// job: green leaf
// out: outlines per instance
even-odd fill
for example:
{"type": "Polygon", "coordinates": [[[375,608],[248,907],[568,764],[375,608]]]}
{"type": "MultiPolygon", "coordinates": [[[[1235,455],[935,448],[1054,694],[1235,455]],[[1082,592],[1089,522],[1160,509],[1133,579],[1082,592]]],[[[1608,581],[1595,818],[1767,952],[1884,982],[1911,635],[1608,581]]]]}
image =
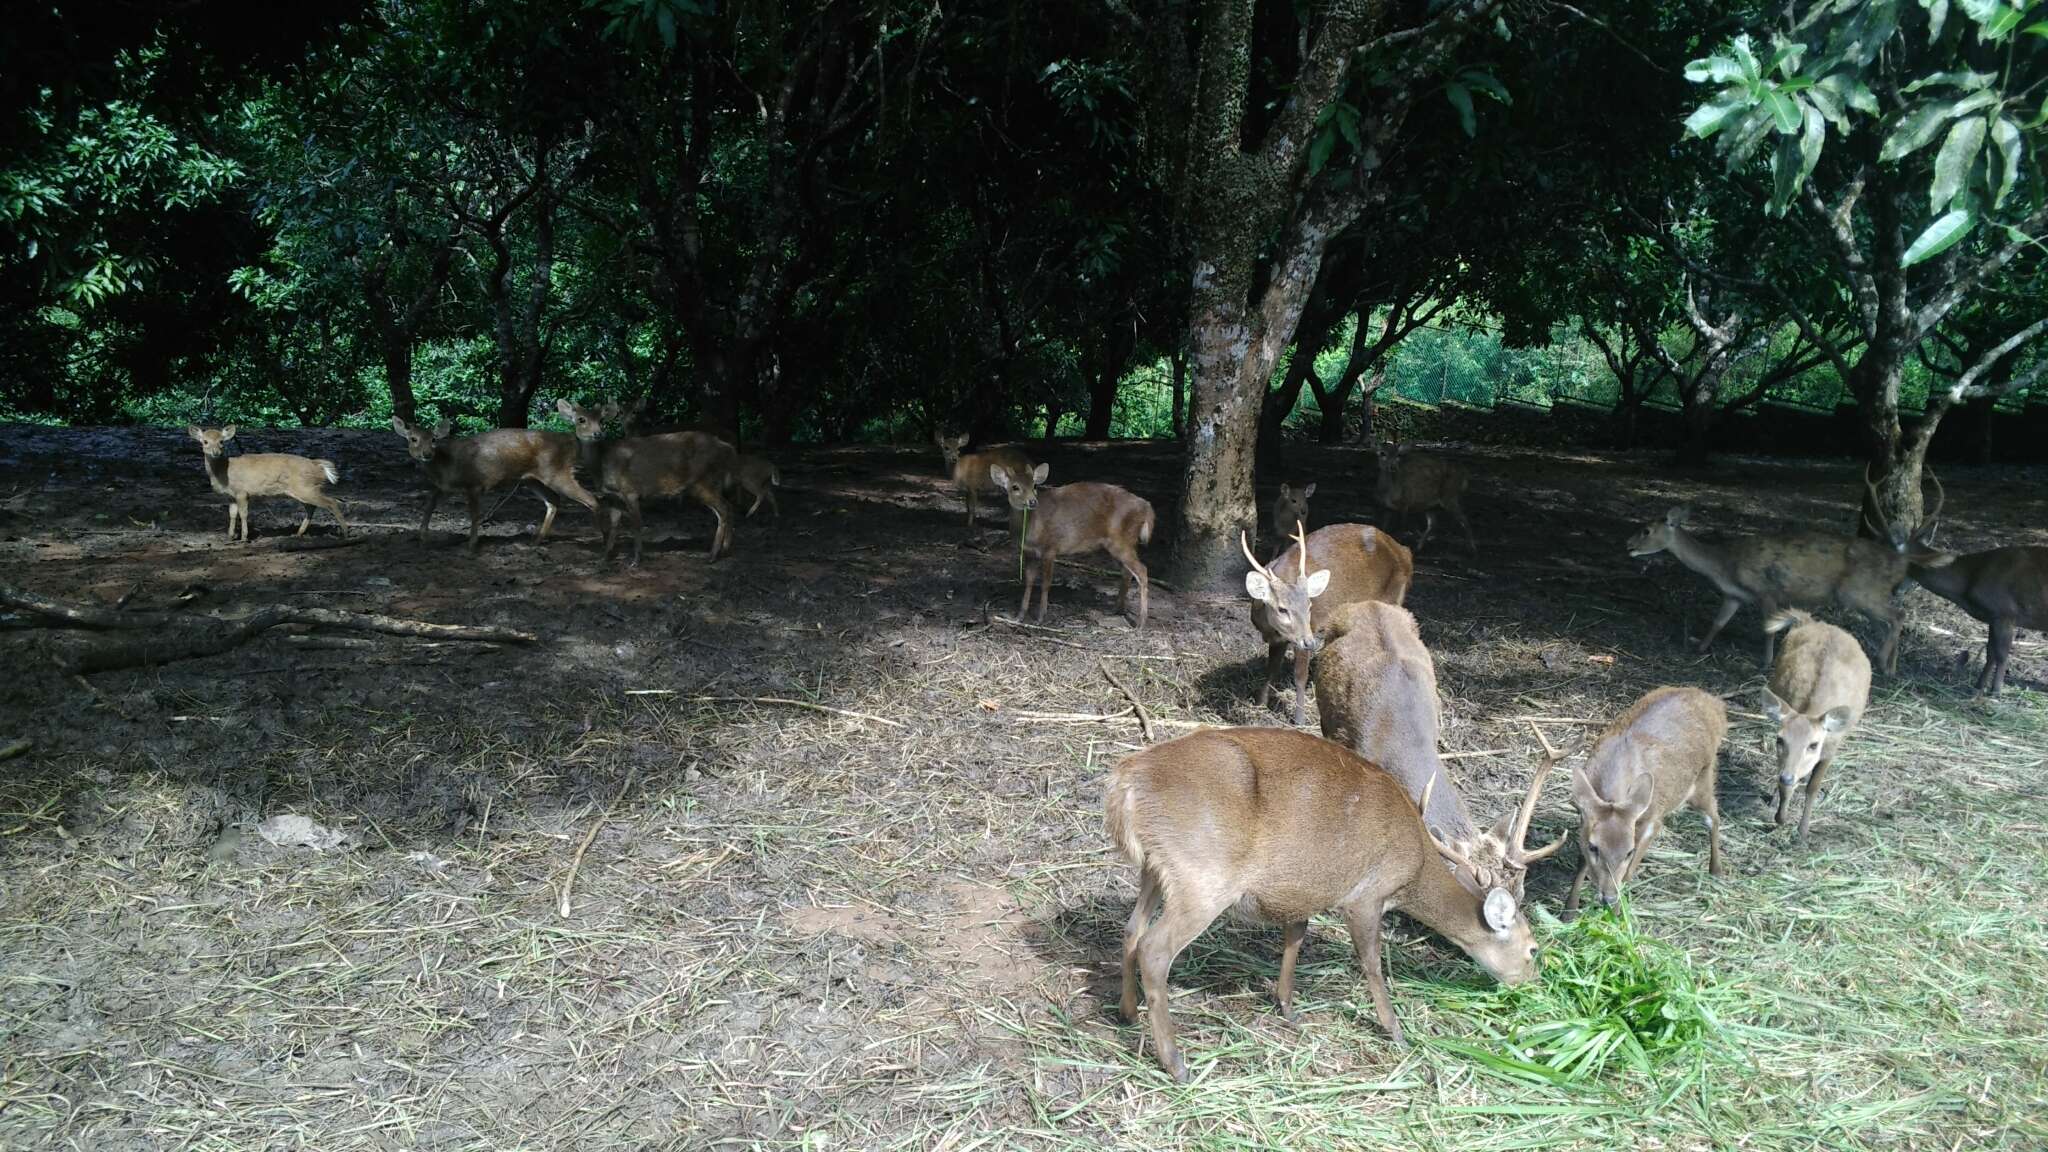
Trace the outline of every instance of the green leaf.
{"type": "Polygon", "coordinates": [[[1909,155],[1932,142],[1949,120],[1997,101],[1995,94],[1988,92],[1976,92],[1953,101],[1923,104],[1906,115],[1886,140],[1880,152],[1880,161],[1894,161],[1909,155]]]}
{"type": "Polygon", "coordinates": [[[1801,157],[1798,180],[1802,184],[1811,175],[1820,159],[1825,139],[1825,125],[1822,115],[1815,107],[1809,105],[1804,108],[1803,129],[1799,143],[1801,157]]]}
{"type": "Polygon", "coordinates": [[[1457,81],[1451,81],[1445,85],[1445,95],[1456,110],[1462,127],[1468,137],[1476,136],[1476,116],[1470,92],[1464,84],[1457,81]]]}
{"type": "Polygon", "coordinates": [[[1684,123],[1685,128],[1699,138],[1704,139],[1710,137],[1727,125],[1730,120],[1750,107],[1747,101],[1739,99],[1729,99],[1702,105],[1689,116],[1684,123]]]}
{"type": "Polygon", "coordinates": [[[1974,214],[1968,208],[1958,208],[1941,216],[1916,238],[1904,253],[1903,266],[1910,267],[1943,252],[1965,237],[1975,224],[1974,214]]]}
{"type": "Polygon", "coordinates": [[[1988,87],[1996,77],[1992,74],[1967,71],[1950,71],[1930,74],[1912,82],[1902,90],[1909,94],[1934,86],[1950,86],[1970,90],[1980,90],[1988,87]]]}
{"type": "Polygon", "coordinates": [[[1949,7],[1949,0],[1920,0],[1921,6],[1928,11],[1930,28],[1929,33],[1929,42],[1931,43],[1938,39],[1944,26],[1949,7]]]}
{"type": "Polygon", "coordinates": [[[2013,31],[2026,16],[2026,12],[2020,8],[2000,6],[1996,14],[1980,29],[1980,37],[1988,41],[1994,41],[2002,39],[2013,31]]]}
{"type": "Polygon", "coordinates": [[[676,27],[674,10],[664,5],[657,10],[656,17],[660,35],[665,48],[674,49],[676,41],[676,27]]]}
{"type": "Polygon", "coordinates": [[[1792,97],[1774,89],[1765,92],[1765,103],[1773,115],[1778,131],[1782,134],[1789,135],[1796,132],[1800,129],[1802,118],[1798,107],[1792,97]]]}
{"type": "Polygon", "coordinates": [[[2041,21],[2022,29],[2022,34],[2029,34],[2044,39],[2048,39],[2048,21],[2041,21]]]}
{"type": "Polygon", "coordinates": [[[1730,56],[1718,55],[1692,61],[1686,67],[1684,74],[1687,80],[1696,83],[1734,83],[1742,78],[1741,67],[1730,56]]]}
{"type": "Polygon", "coordinates": [[[1930,212],[1936,214],[1943,212],[1954,201],[1983,145],[1987,127],[1985,120],[1974,115],[1955,122],[1935,159],[1933,180],[1930,191],[1930,212]]]}
{"type": "Polygon", "coordinates": [[[1773,215],[1783,216],[1796,195],[1800,181],[1800,141],[1792,136],[1781,136],[1771,158],[1770,165],[1775,180],[1769,209],[1773,215]]]}
{"type": "Polygon", "coordinates": [[[1513,101],[1507,88],[1491,73],[1475,69],[1467,69],[1459,74],[1459,78],[1470,87],[1480,90],[1504,105],[1512,106],[1513,101]]]}
{"type": "Polygon", "coordinates": [[[1751,85],[1757,84],[1761,78],[1760,66],[1750,46],[1750,38],[1745,34],[1734,38],[1731,42],[1731,49],[1738,65],[1742,79],[1751,85]]]}
{"type": "Polygon", "coordinates": [[[2010,119],[2002,116],[1991,125],[1990,136],[2000,155],[2002,165],[1997,176],[1993,198],[1993,209],[2001,207],[2018,178],[2023,146],[2021,128],[2010,119]]]}
{"type": "Polygon", "coordinates": [[[1823,81],[1806,90],[1806,98],[1828,122],[1834,124],[1837,129],[1845,133],[1850,130],[1843,113],[1843,105],[1837,90],[1823,81]]]}

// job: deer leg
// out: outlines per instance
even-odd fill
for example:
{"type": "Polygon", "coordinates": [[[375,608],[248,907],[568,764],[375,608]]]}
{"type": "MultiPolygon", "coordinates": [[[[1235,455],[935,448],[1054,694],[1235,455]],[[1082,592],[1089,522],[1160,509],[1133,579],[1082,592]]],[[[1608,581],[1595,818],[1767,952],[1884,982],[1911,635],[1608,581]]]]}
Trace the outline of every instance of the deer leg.
{"type": "Polygon", "coordinates": [[[339,501],[323,493],[317,493],[315,502],[333,515],[337,521],[340,534],[345,537],[348,533],[349,527],[344,515],[339,501]]]}
{"type": "Polygon", "coordinates": [[[633,533],[633,555],[628,567],[637,568],[640,562],[644,538],[644,520],[637,496],[625,502],[625,511],[627,522],[633,533]]]}
{"type": "Polygon", "coordinates": [[[1702,810],[1707,822],[1709,831],[1709,872],[1711,876],[1718,877],[1725,875],[1721,859],[1721,822],[1719,813],[1715,763],[1711,761],[1703,774],[1702,784],[1705,794],[1702,810]]]}
{"type": "Polygon", "coordinates": [[[1414,547],[1414,551],[1419,554],[1424,548],[1433,533],[1436,514],[1435,509],[1425,509],[1423,513],[1425,522],[1424,528],[1414,547]]]}
{"type": "Polygon", "coordinates": [[[1644,832],[1635,849],[1626,864],[1620,880],[1626,882],[1633,879],[1642,861],[1646,857],[1648,848],[1661,828],[1661,823],[1652,823],[1644,832]]]}
{"type": "Polygon", "coordinates": [[[1042,567],[1039,584],[1039,602],[1035,621],[1042,624],[1047,609],[1050,589],[1053,582],[1055,559],[1055,553],[1049,549],[1042,555],[1042,567]]]}
{"type": "Polygon", "coordinates": [[[771,511],[772,516],[778,520],[780,516],[779,503],[773,488],[771,487],[763,490],[763,495],[771,511]]]}
{"type": "Polygon", "coordinates": [[[1294,680],[1294,696],[1292,722],[1298,726],[1304,722],[1305,702],[1310,660],[1308,653],[1298,648],[1294,658],[1295,673],[1294,680]]]}
{"type": "MultiPolygon", "coordinates": [[[[236,519],[237,515],[236,506],[231,499],[227,507],[227,540],[233,543],[235,536],[236,519]]],[[[1987,672],[1989,666],[1987,655],[1987,672]]]]}
{"type": "Polygon", "coordinates": [[[549,534],[558,511],[558,507],[553,494],[545,485],[535,484],[534,489],[544,505],[543,517],[535,538],[536,542],[544,542],[549,534]]]}
{"type": "Polygon", "coordinates": [[[1259,695],[1258,706],[1263,709],[1268,706],[1273,686],[1279,674],[1285,659],[1287,645],[1283,643],[1269,644],[1266,673],[1259,695]]]}
{"type": "Polygon", "coordinates": [[[473,487],[465,490],[465,499],[471,522],[471,528],[467,547],[471,553],[475,553],[479,546],[481,521],[480,490],[473,487]]]}
{"type": "Polygon", "coordinates": [[[1191,899],[1177,899],[1166,906],[1164,915],[1146,931],[1138,945],[1138,962],[1157,1055],[1163,1067],[1178,1082],[1185,1083],[1189,1077],[1186,1061],[1177,1046],[1169,1009],[1168,976],[1173,959],[1229,905],[1229,898],[1198,904],[1191,899]]]}
{"type": "Polygon", "coordinates": [[[1137,1015],[1137,988],[1135,963],[1139,945],[1152,918],[1159,908],[1161,891],[1157,877],[1148,869],[1141,870],[1139,892],[1125,932],[1121,973],[1121,1014],[1126,1021],[1135,1022],[1137,1015]]]}
{"type": "Polygon", "coordinates": [[[692,491],[702,503],[712,511],[717,520],[709,559],[715,562],[723,553],[730,550],[730,524],[735,510],[715,485],[699,483],[692,491]]]}
{"type": "Polygon", "coordinates": [[[1815,799],[1821,788],[1822,781],[1831,762],[1830,756],[1819,761],[1808,779],[1804,793],[1798,835],[1800,843],[1804,846],[1808,841],[1808,831],[1811,813],[1815,799]]]}
{"type": "Polygon", "coordinates": [[[1568,919],[1574,915],[1578,908],[1581,888],[1589,870],[1589,864],[1582,848],[1581,863],[1570,886],[1563,909],[1563,916],[1568,919]]]}
{"type": "Polygon", "coordinates": [[[2016,632],[2016,620],[2008,615],[1994,618],[1990,628],[1990,636],[1987,649],[1985,673],[1989,684],[1988,695],[1997,696],[2001,691],[2016,632]]]}
{"type": "Polygon", "coordinates": [[[1119,614],[1125,613],[1130,583],[1134,580],[1138,588],[1139,602],[1136,630],[1142,631],[1148,615],[1149,599],[1149,576],[1147,568],[1138,557],[1134,547],[1127,546],[1112,550],[1112,555],[1117,559],[1123,570],[1120,580],[1118,607],[1119,614]]]}
{"type": "Polygon", "coordinates": [[[1476,560],[1477,554],[1476,540],[1469,519],[1463,510],[1460,502],[1452,502],[1446,509],[1454,518],[1466,537],[1470,553],[1476,560]]]}
{"type": "Polygon", "coordinates": [[[248,499],[246,495],[236,496],[236,504],[239,516],[241,529],[241,542],[246,544],[249,540],[249,520],[248,499]]]}
{"type": "Polygon", "coordinates": [[[1721,631],[1741,607],[1743,602],[1733,597],[1725,597],[1707,633],[1697,646],[1697,651],[1703,654],[1711,650],[1712,644],[1721,631]]]}
{"type": "Polygon", "coordinates": [[[440,489],[430,487],[427,493],[427,498],[416,540],[423,545],[426,541],[427,534],[431,519],[441,495],[440,489]]]}
{"type": "Polygon", "coordinates": [[[1307,921],[1303,920],[1285,924],[1283,950],[1277,986],[1277,999],[1283,1017],[1291,1022],[1296,1019],[1293,1003],[1294,978],[1297,961],[1307,929],[1307,921]]]}
{"type": "Polygon", "coordinates": [[[1887,632],[1881,653],[1881,661],[1887,675],[1896,675],[1897,649],[1902,630],[1903,618],[1897,606],[1888,603],[1886,612],[1883,618],[1887,624],[1887,632]]]}
{"type": "Polygon", "coordinates": [[[967,523],[970,529],[974,527],[977,519],[977,510],[978,494],[975,487],[971,486],[966,489],[967,523]]]}
{"type": "Polygon", "coordinates": [[[1360,907],[1357,902],[1342,909],[1368,983],[1378,1021],[1395,1045],[1406,1046],[1405,1036],[1391,1006],[1381,955],[1383,908],[1377,906],[1382,902],[1366,897],[1376,907],[1360,907]]]}
{"type": "Polygon", "coordinates": [[[303,537],[307,530],[310,524],[310,507],[302,504],[302,517],[301,522],[293,535],[303,537]]]}
{"type": "Polygon", "coordinates": [[[1020,571],[1023,587],[1022,597],[1015,618],[1020,622],[1024,621],[1029,607],[1032,591],[1036,575],[1036,566],[1028,561],[1020,565],[1020,571]]]}

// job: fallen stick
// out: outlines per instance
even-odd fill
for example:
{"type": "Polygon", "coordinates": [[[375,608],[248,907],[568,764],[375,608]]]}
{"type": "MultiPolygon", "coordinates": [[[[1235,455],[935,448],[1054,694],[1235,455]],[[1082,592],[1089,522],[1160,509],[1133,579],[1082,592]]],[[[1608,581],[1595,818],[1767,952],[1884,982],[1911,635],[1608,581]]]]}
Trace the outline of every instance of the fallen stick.
{"type": "Polygon", "coordinates": [[[1154,742],[1154,734],[1152,721],[1148,711],[1138,697],[1125,682],[1111,670],[1106,660],[1100,662],[1099,667],[1105,676],[1131,703],[1140,722],[1145,742],[1149,744],[1154,742]]]}
{"type": "Polygon", "coordinates": [[[798,708],[860,720],[874,722],[897,728],[905,727],[903,723],[878,716],[795,699],[771,697],[716,696],[692,696],[694,702],[723,703],[745,703],[759,705],[773,705],[798,708]]]}
{"type": "Polygon", "coordinates": [[[592,826],[575,853],[559,894],[558,914],[565,919],[570,915],[571,891],[582,860],[596,836],[633,783],[636,766],[629,765],[628,773],[618,793],[592,826]]]}
{"type": "Polygon", "coordinates": [[[365,535],[358,533],[346,537],[286,536],[273,538],[257,546],[269,551],[284,552],[304,552],[349,547],[363,543],[369,538],[365,535]]]}
{"type": "Polygon", "coordinates": [[[165,620],[161,615],[125,612],[91,606],[70,604],[38,595],[10,585],[0,584],[0,604],[36,616],[80,627],[98,629],[140,629],[154,626],[165,620]]]}
{"type": "Polygon", "coordinates": [[[33,741],[24,738],[15,740],[0,747],[0,761],[5,761],[24,754],[33,747],[33,741]]]}
{"type": "Polygon", "coordinates": [[[1501,749],[1492,749],[1461,751],[1441,753],[1439,759],[1448,760],[1508,754],[1514,750],[1503,748],[1501,749]]]}

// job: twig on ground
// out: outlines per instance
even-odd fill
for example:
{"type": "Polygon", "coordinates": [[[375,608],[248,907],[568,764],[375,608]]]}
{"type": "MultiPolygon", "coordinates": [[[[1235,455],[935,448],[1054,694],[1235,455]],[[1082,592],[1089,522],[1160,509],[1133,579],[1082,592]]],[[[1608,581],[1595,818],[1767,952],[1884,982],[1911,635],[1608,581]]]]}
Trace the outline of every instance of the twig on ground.
{"type": "Polygon", "coordinates": [[[30,750],[33,746],[33,741],[26,738],[21,738],[0,746],[0,761],[5,761],[22,755],[30,750]]]}
{"type": "Polygon", "coordinates": [[[369,537],[359,532],[345,537],[284,536],[265,541],[261,546],[271,551],[290,552],[316,551],[355,546],[366,541],[369,537]]]}
{"type": "Polygon", "coordinates": [[[558,912],[561,917],[568,918],[571,908],[571,895],[574,882],[584,856],[597,835],[608,820],[633,783],[637,766],[629,766],[626,777],[619,791],[593,824],[575,852],[559,893],[558,912]]]}
{"type": "Polygon", "coordinates": [[[1099,662],[1100,669],[1105,676],[1131,703],[1140,722],[1146,744],[1154,743],[1154,733],[1152,721],[1149,713],[1139,698],[1126,683],[1111,670],[1106,660],[1099,662]]]}
{"type": "Polygon", "coordinates": [[[719,696],[692,696],[694,702],[721,703],[745,703],[759,705],[773,705],[805,709],[855,719],[874,722],[897,728],[906,727],[900,722],[878,716],[795,699],[771,697],[719,696]]]}
{"type": "Polygon", "coordinates": [[[1501,748],[1493,749],[1474,750],[1440,753],[1439,759],[1448,760],[1508,754],[1513,749],[1501,748]]]}

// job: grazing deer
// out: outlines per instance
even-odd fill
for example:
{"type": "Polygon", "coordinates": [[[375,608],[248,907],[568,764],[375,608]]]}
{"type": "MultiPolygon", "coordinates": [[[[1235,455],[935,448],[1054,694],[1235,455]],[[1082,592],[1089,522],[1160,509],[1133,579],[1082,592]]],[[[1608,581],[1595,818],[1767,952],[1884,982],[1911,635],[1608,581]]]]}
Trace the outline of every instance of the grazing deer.
{"type": "Polygon", "coordinates": [[[1576,912],[1581,885],[1590,875],[1603,905],[1612,906],[1621,884],[1632,877],[1669,814],[1688,804],[1703,812],[1709,829],[1709,873],[1723,875],[1715,772],[1717,757],[1727,727],[1725,706],[1718,697],[1690,687],[1662,687],[1647,693],[1603,731],[1586,760],[1573,773],[1574,799],[1581,815],[1582,862],[1567,895],[1565,914],[1576,912]]]}
{"type": "Polygon", "coordinates": [[[570,500],[596,512],[598,501],[575,479],[576,443],[562,433],[525,429],[494,429],[472,436],[451,439],[451,424],[444,419],[431,429],[393,415],[391,425],[406,440],[409,455],[422,464],[429,488],[417,538],[423,544],[441,495],[458,491],[464,495],[471,522],[467,548],[473,553],[478,549],[481,520],[481,494],[505,484],[532,483],[546,509],[535,538],[545,541],[557,513],[557,498],[570,500]]]}
{"type": "Polygon", "coordinates": [[[604,423],[617,410],[609,405],[603,410],[586,409],[564,398],[557,401],[557,410],[572,423],[581,465],[594,476],[608,508],[603,518],[606,559],[612,558],[617,545],[619,522],[623,516],[633,533],[633,553],[628,567],[638,567],[645,533],[640,501],[648,497],[670,497],[686,492],[712,511],[717,520],[709,555],[713,562],[730,549],[733,510],[722,491],[725,478],[734,468],[735,449],[718,437],[699,431],[683,431],[611,440],[602,439],[604,423]]]}
{"type": "Polygon", "coordinates": [[[1301,536],[1268,567],[1257,562],[1241,532],[1241,547],[1253,569],[1246,574],[1246,588],[1253,600],[1252,621],[1268,644],[1268,661],[1258,705],[1265,708],[1290,646],[1295,654],[1295,692],[1292,719],[1297,725],[1303,722],[1310,660],[1321,646],[1320,629],[1334,610],[1352,602],[1374,600],[1400,605],[1413,578],[1413,553],[1389,536],[1369,525],[1335,524],[1301,536]],[[1292,567],[1299,573],[1292,584],[1278,574],[1292,567]]]}
{"type": "Polygon", "coordinates": [[[1314,494],[1318,484],[1312,482],[1304,486],[1294,488],[1283,482],[1271,507],[1268,541],[1279,541],[1289,538],[1290,529],[1302,529],[1308,518],[1308,501],[1314,494]]]}
{"type": "Polygon", "coordinates": [[[1956,604],[1972,617],[1988,624],[1989,634],[1984,666],[1974,691],[1996,697],[2001,691],[2017,628],[2048,629],[2048,548],[2033,546],[2008,546],[1970,554],[1955,554],[1927,549],[1911,554],[1910,577],[1927,590],[1956,604]]]}
{"type": "Polygon", "coordinates": [[[1805,843],[1814,800],[1843,739],[1857,724],[1867,705],[1872,672],[1869,660],[1854,637],[1797,609],[1774,615],[1765,625],[1772,633],[1789,630],[1760,700],[1763,715],[1777,727],[1776,744],[1779,768],[1775,824],[1787,824],[1794,790],[1803,782],[1805,787],[1798,839],[1805,843]]]}
{"type": "Polygon", "coordinates": [[[730,490],[736,488],[753,497],[753,503],[744,514],[750,518],[765,501],[775,517],[779,519],[779,506],[774,492],[780,485],[779,471],[773,463],[763,458],[745,454],[737,454],[731,471],[727,474],[725,487],[730,490]]]}
{"type": "Polygon", "coordinates": [[[1143,631],[1149,612],[1149,572],[1137,554],[1139,545],[1149,543],[1156,519],[1151,503],[1121,487],[1107,483],[1079,482],[1056,487],[1039,488],[1023,497],[1029,504],[1019,504],[1019,491],[1001,463],[990,465],[991,476],[1010,493],[1014,519],[1030,509],[1022,527],[1023,593],[1017,616],[1021,622],[1030,601],[1034,577],[1032,559],[1037,560],[1040,594],[1036,620],[1043,621],[1057,557],[1101,548],[1121,565],[1118,612],[1125,613],[1130,585],[1135,579],[1139,597],[1136,630],[1143,631]]]}
{"type": "Polygon", "coordinates": [[[1405,1042],[1390,1002],[1381,962],[1381,921],[1394,907],[1451,940],[1503,984],[1519,984],[1537,975],[1536,950],[1527,920],[1509,891],[1482,883],[1479,871],[1456,850],[1432,838],[1406,788],[1390,774],[1338,745],[1292,729],[1206,729],[1146,749],[1123,760],[1112,772],[1105,790],[1105,817],[1109,838],[1138,872],[1138,894],[1123,941],[1121,1012],[1131,1022],[1138,1012],[1134,973],[1142,978],[1158,1059],[1177,1082],[1189,1079],[1186,1061],[1177,1046],[1168,1006],[1168,976],[1172,961],[1226,909],[1285,929],[1277,992],[1282,1014],[1292,1020],[1294,970],[1310,916],[1333,907],[1344,916],[1362,964],[1380,1024],[1396,1044],[1405,1042]]]}
{"type": "Polygon", "coordinates": [[[1565,838],[1532,852],[1526,849],[1526,834],[1544,781],[1555,761],[1549,759],[1539,768],[1519,808],[1506,811],[1492,827],[1481,832],[1443,768],[1438,749],[1440,718],[1437,687],[1429,652],[1422,643],[1413,616],[1404,608],[1374,600],[1344,605],[1331,615],[1316,666],[1316,694],[1323,737],[1349,748],[1395,777],[1419,804],[1434,787],[1433,798],[1422,807],[1430,831],[1476,864],[1485,883],[1503,887],[1520,900],[1528,866],[1558,852],[1565,838]]]}
{"type": "MultiPolygon", "coordinates": [[[[1686,567],[1709,579],[1724,599],[1697,651],[1706,653],[1721,630],[1744,604],[1755,604],[1766,621],[1784,607],[1816,607],[1832,602],[1857,611],[1887,626],[1880,660],[1888,673],[1894,672],[1902,615],[1892,596],[1907,577],[1907,557],[1877,541],[1821,532],[1732,537],[1719,544],[1708,543],[1686,528],[1690,509],[1674,506],[1663,519],[1644,526],[1628,543],[1630,556],[1643,557],[1667,550],[1686,567]]],[[[1765,630],[1762,664],[1769,669],[1775,657],[1775,633],[1765,630]]]]}
{"type": "Polygon", "coordinates": [[[950,438],[942,434],[936,438],[953,482],[964,495],[969,528],[976,524],[979,494],[992,487],[1006,495],[1012,510],[1035,507],[1036,485],[1044,483],[1049,473],[1049,465],[1033,463],[1022,451],[1009,447],[988,448],[976,453],[962,455],[962,451],[969,440],[968,433],[950,438]],[[1004,479],[995,479],[995,469],[999,467],[1004,479]]]}
{"type": "Polygon", "coordinates": [[[230,498],[228,509],[228,541],[234,542],[239,519],[242,543],[249,540],[248,504],[250,496],[289,496],[302,504],[302,519],[296,534],[303,536],[309,526],[311,505],[331,512],[345,537],[349,529],[339,502],[326,493],[326,484],[339,482],[340,475],[335,462],[289,454],[248,454],[232,458],[225,456],[225,443],[235,438],[237,425],[211,430],[188,424],[187,435],[200,443],[210,484],[215,491],[230,498]]]}
{"type": "Polygon", "coordinates": [[[1419,512],[1425,516],[1425,529],[1413,548],[1421,552],[1433,532],[1437,509],[1441,509],[1457,523],[1465,534],[1470,552],[1476,557],[1476,541],[1461,502],[1470,478],[1464,468],[1438,456],[1414,453],[1392,440],[1380,442],[1377,456],[1378,476],[1375,494],[1377,501],[1392,513],[1403,518],[1419,512]]]}

